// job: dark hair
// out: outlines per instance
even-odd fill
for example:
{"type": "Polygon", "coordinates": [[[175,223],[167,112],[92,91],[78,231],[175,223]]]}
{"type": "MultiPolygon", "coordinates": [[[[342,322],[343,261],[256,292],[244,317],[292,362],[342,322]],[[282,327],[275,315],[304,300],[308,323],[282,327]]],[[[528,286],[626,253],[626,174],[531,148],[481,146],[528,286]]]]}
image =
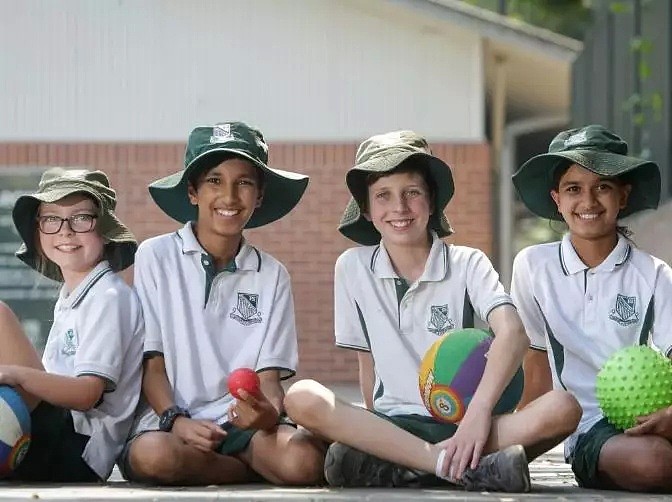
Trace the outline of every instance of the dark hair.
{"type": "MultiPolygon", "coordinates": [[[[569,169],[575,163],[569,160],[563,160],[565,159],[559,161],[553,171],[553,184],[552,182],[553,190],[558,191],[561,178],[569,169]]],[[[616,232],[631,240],[633,233],[627,226],[616,224],[616,232]]],[[[612,179],[622,186],[630,184],[626,175],[611,177],[608,178],[612,179]]]]}
{"type": "Polygon", "coordinates": [[[250,160],[230,152],[223,152],[218,155],[211,155],[203,160],[190,174],[188,178],[188,185],[192,186],[196,189],[200,186],[205,176],[209,171],[225,162],[234,158],[242,160],[247,162],[255,168],[256,175],[259,191],[263,190],[265,181],[264,172],[250,160]]]}
{"type": "Polygon", "coordinates": [[[368,187],[383,178],[395,174],[419,174],[423,179],[429,191],[429,199],[433,208],[435,205],[436,183],[430,172],[425,160],[417,157],[411,157],[400,164],[392,170],[383,172],[373,172],[367,175],[365,179],[366,183],[366,192],[361,200],[360,209],[365,212],[368,211],[368,187]]]}

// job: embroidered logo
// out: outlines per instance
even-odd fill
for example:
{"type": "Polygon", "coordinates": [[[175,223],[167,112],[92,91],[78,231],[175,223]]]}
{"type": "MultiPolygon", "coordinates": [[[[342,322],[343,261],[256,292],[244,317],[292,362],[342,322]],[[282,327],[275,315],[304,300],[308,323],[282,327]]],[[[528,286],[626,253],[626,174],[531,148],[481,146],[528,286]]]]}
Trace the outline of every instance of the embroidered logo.
{"type": "Polygon", "coordinates": [[[68,329],[64,336],[64,342],[61,350],[63,354],[68,355],[73,355],[77,352],[78,346],[78,341],[73,329],[68,329]]]}
{"type": "Polygon", "coordinates": [[[429,331],[437,335],[443,335],[446,331],[454,328],[455,326],[454,321],[449,316],[449,312],[448,305],[442,305],[440,306],[432,305],[430,309],[430,318],[427,327],[429,331]]]}
{"type": "Polygon", "coordinates": [[[245,326],[252,324],[262,322],[261,312],[258,311],[258,294],[242,293],[239,292],[237,305],[230,314],[230,318],[236,320],[245,326]]]}
{"type": "Polygon", "coordinates": [[[639,315],[636,309],[636,297],[630,297],[619,294],[617,294],[615,308],[610,311],[609,318],[623,326],[627,326],[639,322],[639,315]]]}
{"type": "Polygon", "coordinates": [[[582,143],[588,140],[587,139],[586,131],[581,131],[568,137],[564,142],[564,146],[566,147],[582,143]]]}
{"type": "Polygon", "coordinates": [[[233,137],[230,124],[218,124],[213,127],[212,135],[210,138],[210,144],[220,143],[224,143],[230,141],[233,137]]]}

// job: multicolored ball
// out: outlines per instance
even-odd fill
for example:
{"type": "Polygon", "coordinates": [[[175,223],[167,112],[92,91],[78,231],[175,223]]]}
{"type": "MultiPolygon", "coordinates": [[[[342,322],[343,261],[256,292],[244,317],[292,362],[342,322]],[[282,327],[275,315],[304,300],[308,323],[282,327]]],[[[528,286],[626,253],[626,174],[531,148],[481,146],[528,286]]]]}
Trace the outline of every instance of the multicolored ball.
{"type": "MultiPolygon", "coordinates": [[[[427,351],[420,365],[419,388],[422,400],[430,414],[440,420],[453,423],[457,423],[463,418],[483,375],[493,337],[487,332],[480,329],[466,328],[448,332],[434,343],[427,351]]],[[[503,393],[493,412],[496,415],[513,411],[521,398],[524,380],[523,371],[521,366],[503,393]]]]}
{"type": "Polygon", "coordinates": [[[22,398],[14,388],[6,385],[0,385],[0,477],[7,476],[20,464],[28,450],[30,443],[31,424],[30,413],[22,398]]]}
{"type": "Polygon", "coordinates": [[[615,352],[605,363],[597,375],[596,386],[596,394],[599,405],[608,421],[617,428],[622,430],[635,426],[637,417],[647,415],[668,406],[672,405],[672,364],[669,359],[648,346],[630,346],[615,352]]]}

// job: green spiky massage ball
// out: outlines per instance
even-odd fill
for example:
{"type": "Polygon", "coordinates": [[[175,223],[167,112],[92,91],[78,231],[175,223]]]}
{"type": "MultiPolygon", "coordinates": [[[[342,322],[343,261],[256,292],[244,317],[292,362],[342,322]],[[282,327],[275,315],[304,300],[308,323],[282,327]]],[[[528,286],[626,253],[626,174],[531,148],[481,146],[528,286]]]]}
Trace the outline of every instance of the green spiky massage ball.
{"type": "Polygon", "coordinates": [[[672,365],[668,359],[648,346],[630,346],[622,349],[613,354],[606,362],[598,374],[596,384],[596,393],[599,405],[608,421],[621,430],[634,426],[637,417],[649,414],[672,404],[672,365]]]}

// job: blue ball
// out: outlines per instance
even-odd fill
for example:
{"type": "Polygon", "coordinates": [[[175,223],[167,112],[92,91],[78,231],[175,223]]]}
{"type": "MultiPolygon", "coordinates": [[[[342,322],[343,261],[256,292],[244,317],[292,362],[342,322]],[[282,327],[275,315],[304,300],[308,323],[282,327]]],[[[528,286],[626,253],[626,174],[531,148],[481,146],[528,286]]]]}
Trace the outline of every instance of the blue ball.
{"type": "Polygon", "coordinates": [[[19,393],[12,387],[5,385],[0,385],[0,477],[9,475],[18,466],[25,456],[29,448],[31,435],[31,425],[30,412],[19,393]]]}

